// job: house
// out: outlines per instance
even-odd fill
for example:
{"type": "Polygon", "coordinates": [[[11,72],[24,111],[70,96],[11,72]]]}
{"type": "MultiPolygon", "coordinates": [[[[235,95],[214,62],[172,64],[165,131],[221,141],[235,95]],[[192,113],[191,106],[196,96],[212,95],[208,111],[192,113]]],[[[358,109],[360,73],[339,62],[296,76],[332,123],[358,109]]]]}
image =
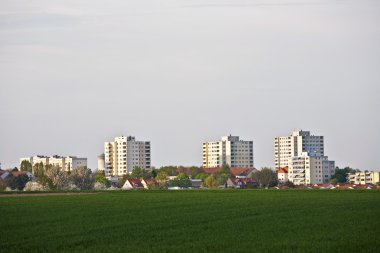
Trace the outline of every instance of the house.
{"type": "Polygon", "coordinates": [[[202,185],[202,180],[200,179],[191,179],[191,187],[194,188],[200,188],[202,185]]]}
{"type": "Polygon", "coordinates": [[[27,175],[29,179],[30,180],[31,180],[35,177],[34,176],[31,172],[27,171],[13,171],[11,172],[14,177],[22,176],[23,175],[27,175]]]}
{"type": "Polygon", "coordinates": [[[256,168],[230,168],[230,170],[231,174],[235,176],[235,178],[251,178],[253,173],[258,170],[254,169],[256,168]]]}
{"type": "Polygon", "coordinates": [[[277,171],[277,176],[279,184],[285,184],[288,180],[288,166],[281,168],[278,170],[277,171]]]}
{"type": "Polygon", "coordinates": [[[27,175],[30,181],[31,180],[34,178],[34,177],[32,173],[27,171],[8,171],[0,170],[0,179],[5,180],[8,176],[12,175],[14,177],[22,176],[23,175],[27,175]]]}
{"type": "Polygon", "coordinates": [[[159,185],[158,182],[154,179],[144,179],[140,181],[142,182],[141,183],[145,189],[149,189],[149,185],[155,185],[158,189],[159,185]]]}
{"type": "Polygon", "coordinates": [[[119,179],[119,177],[115,176],[107,176],[106,178],[110,181],[112,186],[114,187],[118,187],[119,179]]]}
{"type": "Polygon", "coordinates": [[[0,171],[0,178],[1,180],[5,180],[10,174],[10,172],[9,171],[1,170],[0,171]]]}
{"type": "Polygon", "coordinates": [[[226,183],[228,188],[234,188],[239,189],[252,188],[258,185],[257,184],[254,180],[253,180],[249,178],[229,178],[226,183]]]}
{"type": "Polygon", "coordinates": [[[126,190],[130,190],[134,189],[135,190],[140,189],[144,189],[144,186],[139,179],[127,179],[123,186],[122,185],[122,189],[126,190]]]}

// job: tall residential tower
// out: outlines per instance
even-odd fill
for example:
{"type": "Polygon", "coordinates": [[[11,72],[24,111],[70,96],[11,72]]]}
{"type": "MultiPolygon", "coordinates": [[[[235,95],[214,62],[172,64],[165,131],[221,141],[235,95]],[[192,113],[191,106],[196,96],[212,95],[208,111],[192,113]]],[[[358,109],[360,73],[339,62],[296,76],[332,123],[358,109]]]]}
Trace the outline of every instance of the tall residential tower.
{"type": "Polygon", "coordinates": [[[122,136],[120,137],[116,137],[113,142],[105,142],[104,148],[105,150],[104,154],[105,166],[105,176],[121,176],[131,172],[135,167],[139,167],[147,170],[151,168],[151,163],[150,142],[144,141],[136,141],[135,137],[129,136],[126,137],[122,136]]]}
{"type": "Polygon", "coordinates": [[[220,167],[225,164],[231,167],[254,168],[253,143],[253,141],[247,141],[239,140],[239,136],[233,136],[223,136],[221,140],[214,142],[207,142],[203,143],[203,167],[206,168],[220,167]]]}
{"type": "Polygon", "coordinates": [[[278,169],[283,168],[289,165],[289,159],[296,156],[301,156],[302,152],[306,152],[311,155],[324,156],[324,140],[323,136],[318,136],[310,135],[310,131],[304,131],[294,131],[292,135],[288,136],[280,137],[276,137],[274,141],[275,153],[275,168],[278,169]]]}
{"type": "Polygon", "coordinates": [[[335,172],[335,161],[329,161],[327,156],[324,155],[324,137],[311,135],[309,131],[300,131],[295,131],[291,136],[276,137],[274,141],[275,157],[275,168],[279,170],[286,167],[288,168],[288,180],[297,185],[302,185],[327,183],[335,172]]]}

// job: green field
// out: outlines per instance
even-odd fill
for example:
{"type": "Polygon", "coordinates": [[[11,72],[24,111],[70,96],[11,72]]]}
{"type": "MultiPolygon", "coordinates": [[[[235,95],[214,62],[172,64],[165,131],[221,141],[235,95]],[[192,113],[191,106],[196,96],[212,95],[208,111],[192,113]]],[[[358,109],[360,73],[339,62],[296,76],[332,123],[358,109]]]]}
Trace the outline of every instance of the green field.
{"type": "Polygon", "coordinates": [[[340,191],[318,190],[285,190],[281,191],[269,190],[226,190],[206,191],[179,191],[107,192],[90,195],[0,197],[0,252],[217,252],[380,252],[380,191],[368,190],[340,191]]]}

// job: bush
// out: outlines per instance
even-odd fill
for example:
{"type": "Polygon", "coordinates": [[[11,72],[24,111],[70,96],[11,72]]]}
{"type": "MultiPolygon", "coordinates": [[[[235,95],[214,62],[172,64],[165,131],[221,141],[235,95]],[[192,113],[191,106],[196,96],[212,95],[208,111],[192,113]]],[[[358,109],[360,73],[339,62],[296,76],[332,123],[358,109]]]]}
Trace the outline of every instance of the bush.
{"type": "Polygon", "coordinates": [[[24,191],[43,191],[48,190],[44,186],[37,182],[31,182],[31,181],[27,183],[24,188],[24,191]]]}
{"type": "Polygon", "coordinates": [[[94,186],[94,190],[106,190],[108,187],[104,184],[106,183],[100,182],[95,182],[94,186]]]}

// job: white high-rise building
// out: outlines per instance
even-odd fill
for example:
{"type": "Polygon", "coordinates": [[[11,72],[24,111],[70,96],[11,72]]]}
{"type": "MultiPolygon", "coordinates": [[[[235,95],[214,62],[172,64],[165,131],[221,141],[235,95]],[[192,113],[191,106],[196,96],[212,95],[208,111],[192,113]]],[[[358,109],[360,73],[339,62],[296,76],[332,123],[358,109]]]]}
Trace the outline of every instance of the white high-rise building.
{"type": "Polygon", "coordinates": [[[25,160],[29,162],[34,166],[36,164],[41,163],[44,165],[50,165],[57,166],[62,168],[66,171],[71,171],[78,168],[78,167],[87,166],[87,158],[81,158],[74,156],[70,156],[64,157],[55,155],[50,157],[46,156],[37,155],[37,156],[30,157],[20,158],[20,164],[21,166],[21,162],[25,160]]]}
{"type": "Polygon", "coordinates": [[[288,136],[280,137],[276,137],[274,141],[275,153],[275,168],[278,169],[283,168],[289,165],[289,159],[293,157],[300,156],[303,152],[307,152],[309,155],[316,156],[324,156],[324,140],[323,136],[318,136],[310,135],[310,131],[300,131],[294,131],[292,135],[288,136]]]}
{"type": "Polygon", "coordinates": [[[104,148],[105,148],[104,156],[105,164],[105,176],[121,176],[131,172],[135,167],[139,167],[147,170],[151,168],[151,163],[150,142],[144,141],[136,141],[134,137],[130,136],[126,137],[122,136],[120,137],[116,137],[113,142],[105,142],[104,148]]]}
{"type": "Polygon", "coordinates": [[[324,140],[323,136],[318,136],[310,135],[310,131],[296,131],[290,136],[280,137],[276,137],[274,142],[275,152],[275,166],[277,170],[285,167],[289,167],[288,175],[288,179],[296,185],[305,184],[318,184],[327,183],[335,172],[335,161],[329,161],[327,156],[324,155],[324,140]]]}
{"type": "Polygon", "coordinates": [[[329,161],[327,156],[310,156],[307,152],[303,152],[300,156],[296,156],[291,158],[289,162],[288,180],[294,183],[295,185],[316,184],[328,183],[331,177],[335,172],[335,161],[329,161]]]}
{"type": "Polygon", "coordinates": [[[203,167],[206,168],[220,167],[225,164],[233,168],[235,167],[246,168],[254,168],[253,143],[253,141],[247,141],[239,140],[239,136],[233,136],[223,136],[222,140],[214,142],[207,142],[203,143],[203,167]]]}

